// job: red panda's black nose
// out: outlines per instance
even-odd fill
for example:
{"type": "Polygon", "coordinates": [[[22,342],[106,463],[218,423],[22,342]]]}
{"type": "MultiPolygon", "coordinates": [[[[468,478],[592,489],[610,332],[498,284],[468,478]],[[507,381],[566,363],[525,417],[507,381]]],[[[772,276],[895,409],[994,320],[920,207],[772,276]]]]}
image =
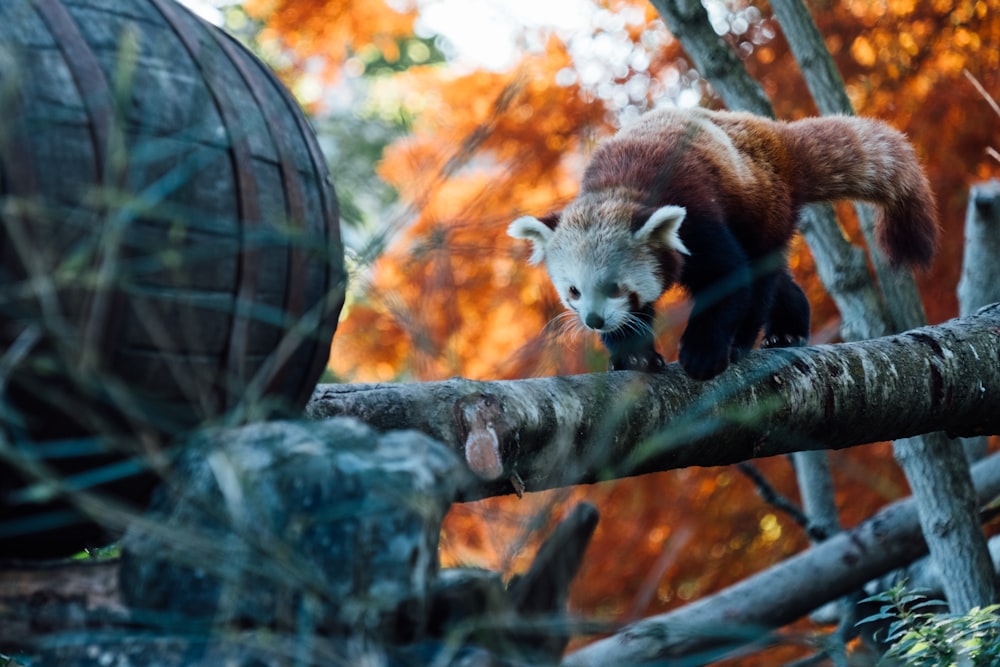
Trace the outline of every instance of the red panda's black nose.
{"type": "Polygon", "coordinates": [[[603,328],[605,324],[605,319],[595,313],[591,313],[586,316],[585,320],[585,324],[590,328],[595,330],[599,330],[603,328]]]}

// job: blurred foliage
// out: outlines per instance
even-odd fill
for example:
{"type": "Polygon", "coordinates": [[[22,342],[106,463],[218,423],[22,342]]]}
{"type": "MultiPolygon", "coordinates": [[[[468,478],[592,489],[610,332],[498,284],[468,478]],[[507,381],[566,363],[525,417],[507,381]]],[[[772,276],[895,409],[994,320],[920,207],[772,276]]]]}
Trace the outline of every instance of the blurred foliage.
{"type": "Polygon", "coordinates": [[[316,119],[316,127],[325,154],[330,161],[331,174],[337,191],[343,233],[349,248],[357,244],[352,235],[357,229],[367,229],[377,224],[376,216],[391,206],[397,199],[395,188],[377,178],[374,168],[386,147],[405,133],[407,124],[402,117],[394,121],[371,116],[360,116],[354,113],[335,113],[316,119]]]}
{"type": "Polygon", "coordinates": [[[415,9],[402,7],[400,3],[366,0],[247,0],[243,5],[250,16],[264,20],[265,25],[260,37],[261,43],[280,42],[295,53],[296,57],[291,63],[306,63],[310,57],[319,57],[333,65],[323,69],[332,79],[341,70],[341,66],[350,56],[368,46],[376,47],[389,60],[399,60],[399,39],[413,36],[415,9]]]}
{"type": "Polygon", "coordinates": [[[354,59],[357,63],[349,62],[348,66],[356,69],[359,64],[363,69],[363,74],[371,76],[399,73],[417,66],[444,63],[445,57],[436,38],[414,36],[400,39],[390,55],[373,45],[363,47],[354,59]]]}
{"type": "MultiPolygon", "coordinates": [[[[583,166],[596,141],[648,107],[668,103],[719,105],[649,4],[638,0],[599,0],[587,31],[565,34],[538,26],[525,26],[521,61],[506,72],[475,70],[441,58],[431,37],[418,38],[430,51],[423,63],[407,55],[420,7],[387,0],[253,0],[245,6],[265,26],[260,38],[287,57],[289,81],[320,81],[325,93],[306,96],[329,142],[337,145],[331,156],[348,223],[364,216],[351,208],[352,198],[370,197],[368,239],[358,245],[351,300],[334,342],[330,366],[343,381],[433,380],[458,375],[483,380],[603,370],[607,359],[595,341],[560,329],[560,306],[542,269],[526,265],[527,249],[506,238],[505,226],[519,214],[555,211],[574,195],[583,166]]],[[[803,531],[757,497],[753,486],[731,468],[682,470],[596,485],[455,506],[447,519],[442,542],[442,561],[515,573],[531,560],[540,528],[550,527],[573,501],[587,498],[599,506],[602,518],[570,601],[577,614],[626,621],[667,610],[733,583],[807,546],[803,531]]],[[[1000,165],[986,150],[1000,145],[1000,119],[962,72],[968,70],[995,99],[1000,89],[1000,0],[813,0],[810,7],[859,114],[883,118],[912,137],[938,197],[945,234],[934,268],[917,277],[932,323],[958,314],[955,293],[962,249],[962,225],[968,185],[1000,174],[1000,165]]],[[[815,108],[767,4],[733,1],[706,3],[713,25],[740,53],[751,73],[763,84],[783,119],[813,115],[815,108]]],[[[885,503],[909,493],[887,445],[882,444],[831,453],[842,523],[852,527],[885,503]]],[[[790,264],[813,305],[814,341],[834,340],[838,314],[818,281],[806,244],[796,242],[790,264]]],[[[673,355],[689,309],[680,292],[662,298],[657,322],[660,350],[673,355]]],[[[786,459],[759,462],[778,492],[796,500],[794,473],[786,459]]],[[[851,240],[862,243],[849,207],[840,207],[851,240]]],[[[775,664],[789,656],[773,652],[738,664],[775,664]]]]}

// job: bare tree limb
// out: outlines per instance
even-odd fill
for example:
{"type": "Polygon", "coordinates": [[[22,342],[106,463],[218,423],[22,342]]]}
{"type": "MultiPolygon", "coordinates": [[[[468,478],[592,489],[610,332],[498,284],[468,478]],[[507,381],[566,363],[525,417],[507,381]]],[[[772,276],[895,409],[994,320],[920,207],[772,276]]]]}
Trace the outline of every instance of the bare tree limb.
{"type": "MultiPolygon", "coordinates": [[[[758,640],[770,631],[803,616],[817,606],[856,590],[872,579],[906,564],[926,551],[915,500],[910,498],[889,505],[861,524],[726,589],[668,613],[645,619],[566,657],[562,667],[593,667],[611,664],[634,664],[683,656],[708,649],[718,649],[725,645],[736,646],[758,640]]],[[[973,478],[980,505],[1000,494],[1000,455],[994,455],[973,467],[973,478]]]]}
{"type": "Polygon", "coordinates": [[[821,114],[853,114],[853,108],[845,88],[844,82],[808,9],[800,0],[778,0],[770,4],[785,35],[812,97],[821,114]]]}
{"type": "Polygon", "coordinates": [[[779,493],[770,483],[762,472],[754,464],[747,462],[736,463],[737,469],[754,484],[758,494],[764,502],[778,510],[802,529],[812,541],[817,542],[823,541],[836,531],[829,532],[822,526],[813,524],[808,514],[793,501],[779,493]]]}
{"type": "Polygon", "coordinates": [[[803,450],[836,449],[941,430],[960,435],[1000,433],[1000,306],[984,307],[977,315],[876,340],[785,350],[757,351],[712,382],[691,382],[674,363],[658,375],[623,372],[511,381],[478,382],[460,379],[418,384],[319,385],[305,412],[313,418],[352,414],[380,430],[417,429],[456,449],[484,481],[477,488],[466,490],[464,499],[512,493],[507,477],[517,473],[530,491],[696,465],[712,466],[803,450]],[[470,453],[486,442],[495,454],[495,465],[483,468],[470,453]]]}
{"type": "Polygon", "coordinates": [[[774,110],[763,88],[750,77],[737,54],[713,29],[704,6],[699,0],[651,0],[651,4],[655,7],[670,31],[681,43],[696,69],[708,80],[730,110],[742,109],[760,115],[774,118],[774,110]]]}

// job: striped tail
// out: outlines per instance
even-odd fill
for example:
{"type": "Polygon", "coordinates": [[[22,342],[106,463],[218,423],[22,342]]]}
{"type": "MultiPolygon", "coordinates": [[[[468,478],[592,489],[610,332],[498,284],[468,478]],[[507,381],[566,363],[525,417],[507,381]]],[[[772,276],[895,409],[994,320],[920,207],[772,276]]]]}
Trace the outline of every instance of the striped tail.
{"type": "Polygon", "coordinates": [[[902,265],[928,267],[934,254],[939,233],[935,201],[930,186],[912,146],[902,133],[877,120],[846,116],[827,116],[790,122],[783,126],[800,176],[797,182],[797,196],[801,203],[841,200],[858,200],[876,204],[875,232],[878,244],[894,266],[902,265]]]}

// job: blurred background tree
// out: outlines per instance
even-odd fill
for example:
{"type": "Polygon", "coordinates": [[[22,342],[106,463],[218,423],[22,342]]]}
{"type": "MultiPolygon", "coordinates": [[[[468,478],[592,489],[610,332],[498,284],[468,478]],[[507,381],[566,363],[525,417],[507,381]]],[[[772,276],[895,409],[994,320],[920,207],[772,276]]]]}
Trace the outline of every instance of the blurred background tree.
{"type": "MultiPolygon", "coordinates": [[[[352,273],[350,298],[332,350],[330,366],[338,381],[423,381],[459,375],[479,380],[602,371],[607,361],[596,343],[559,319],[561,308],[542,271],[525,265],[526,251],[505,235],[506,224],[522,213],[543,214],[570,200],[593,144],[645,110],[663,104],[719,106],[712,90],[692,67],[649,3],[638,0],[578,0],[562,3],[458,3],[442,0],[250,0],[221,10],[228,27],[250,39],[310,109],[324,140],[341,201],[352,273]]],[[[516,573],[535,551],[537,529],[550,524],[577,498],[598,504],[603,516],[570,601],[574,612],[604,620],[629,620],[668,609],[714,591],[807,546],[802,530],[757,496],[753,485],[733,468],[677,471],[604,484],[454,506],[445,524],[442,561],[516,573]]],[[[859,114],[882,118],[909,135],[923,159],[939,201],[945,234],[933,268],[918,278],[930,323],[956,315],[964,211],[969,183],[1000,175],[1000,161],[987,150],[1000,146],[1000,120],[964,72],[970,73],[995,99],[1000,91],[1000,0],[815,0],[809,4],[859,114]]],[[[772,98],[779,117],[790,119],[816,113],[770,8],[763,2],[705,0],[714,29],[731,43],[772,98]]],[[[886,502],[909,493],[887,445],[831,453],[843,525],[851,526],[886,502]]],[[[836,340],[839,316],[817,280],[806,245],[797,243],[790,263],[813,304],[813,341],[836,340]]],[[[657,324],[660,349],[673,354],[688,311],[682,294],[665,295],[657,324]]],[[[759,462],[777,491],[795,498],[794,473],[784,459],[759,462]]],[[[850,206],[839,207],[852,240],[861,243],[850,206]]],[[[747,664],[772,664],[796,649],[782,648],[747,664]]]]}

